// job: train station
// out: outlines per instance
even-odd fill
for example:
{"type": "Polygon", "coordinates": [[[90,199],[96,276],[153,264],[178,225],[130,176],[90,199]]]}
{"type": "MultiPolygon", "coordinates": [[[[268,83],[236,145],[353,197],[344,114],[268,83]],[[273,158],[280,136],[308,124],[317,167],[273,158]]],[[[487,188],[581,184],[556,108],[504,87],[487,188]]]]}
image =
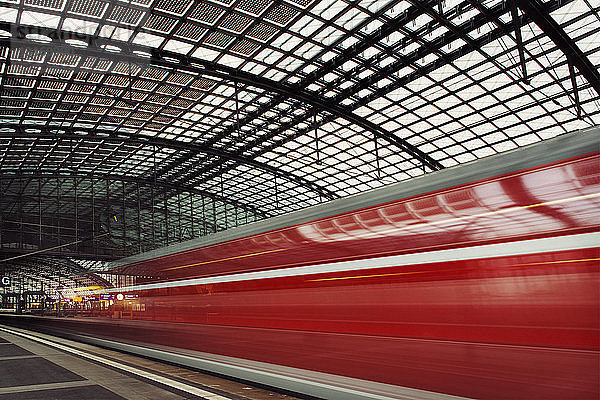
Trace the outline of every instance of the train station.
{"type": "Polygon", "coordinates": [[[0,400],[146,400],[167,399],[244,400],[600,400],[600,0],[0,0],[0,400]]]}

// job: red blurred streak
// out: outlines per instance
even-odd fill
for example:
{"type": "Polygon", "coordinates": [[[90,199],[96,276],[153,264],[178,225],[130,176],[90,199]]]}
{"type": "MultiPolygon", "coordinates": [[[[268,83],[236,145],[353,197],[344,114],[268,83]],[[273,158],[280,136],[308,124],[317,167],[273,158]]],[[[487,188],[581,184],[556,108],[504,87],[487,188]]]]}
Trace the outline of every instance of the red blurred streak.
{"type": "Polygon", "coordinates": [[[420,270],[405,272],[410,266],[389,267],[361,271],[371,278],[360,280],[343,279],[357,276],[352,271],[306,276],[298,276],[153,289],[132,292],[140,295],[140,303],[145,305],[146,312],[135,313],[134,318],[146,319],[145,314],[157,321],[174,321],[172,311],[179,307],[175,321],[181,322],[344,333],[465,340],[530,345],[550,345],[577,348],[598,348],[598,318],[594,313],[600,299],[594,288],[599,270],[598,257],[600,249],[595,248],[548,254],[534,254],[429,264],[425,267],[413,265],[420,270]],[[496,292],[502,289],[502,279],[519,278],[520,286],[507,303],[496,292]],[[537,289],[536,306],[530,297],[531,289],[537,289]],[[427,284],[429,289],[414,287],[416,283],[427,284]],[[497,320],[502,319],[502,324],[484,322],[497,320]],[[489,299],[477,298],[488,292],[489,299]],[[577,277],[586,275],[590,278],[583,281],[577,277]],[[470,309],[469,314],[462,311],[465,305],[470,309]],[[453,289],[465,286],[462,293],[453,289]],[[469,320],[479,321],[479,326],[472,324],[469,320]]]}
{"type": "MultiPolygon", "coordinates": [[[[439,392],[486,399],[598,399],[600,368],[600,247],[475,258],[472,254],[460,260],[396,266],[337,272],[137,290],[138,297],[122,317],[150,321],[109,321],[63,322],[83,332],[99,332],[108,337],[207,352],[439,392]]],[[[516,242],[536,238],[576,238],[579,233],[598,232],[600,217],[600,156],[596,153],[370,207],[313,221],[120,267],[119,272],[154,276],[156,280],[174,280],[356,260],[445,249],[468,252],[470,248],[497,243],[505,249],[516,242]]]]}
{"type": "Polygon", "coordinates": [[[286,249],[277,249],[255,253],[239,255],[237,256],[220,259],[205,261],[197,263],[192,264],[173,267],[162,269],[162,271],[174,270],[179,269],[186,268],[213,263],[218,262],[244,258],[265,254],[277,252],[285,250],[286,249]]]}
{"type": "MultiPolygon", "coordinates": [[[[593,220],[579,221],[577,226],[544,227],[540,219],[537,228],[515,235],[511,226],[512,220],[502,214],[530,210],[534,214],[521,216],[529,223],[535,224],[534,216],[538,218],[551,218],[534,212],[535,208],[556,205],[563,207],[566,200],[571,201],[570,207],[584,206],[597,208],[593,201],[600,194],[596,192],[587,194],[575,189],[575,185],[584,183],[587,176],[578,177],[579,183],[568,181],[564,171],[571,170],[574,174],[591,172],[597,175],[599,162],[598,152],[570,160],[501,176],[392,202],[315,221],[203,247],[132,264],[117,268],[118,272],[144,276],[156,276],[155,280],[178,279],[207,276],[244,271],[252,271],[349,260],[387,255],[408,253],[481,244],[499,243],[538,237],[557,236],[598,230],[598,224],[593,220]],[[346,234],[334,222],[361,215],[372,215],[368,229],[376,234],[378,230],[394,228],[391,222],[384,220],[380,210],[398,216],[393,222],[405,231],[425,224],[431,228],[431,232],[404,232],[401,240],[398,234],[384,234],[380,237],[364,238],[356,237],[345,241],[323,242],[314,241],[302,235],[300,231],[316,224],[328,224],[342,235],[346,234]],[[525,205],[515,204],[513,200],[502,203],[500,196],[515,183],[517,189],[522,186],[521,181],[533,173],[546,173],[554,180],[571,188],[567,192],[547,190],[544,200],[525,205]],[[447,214],[429,214],[417,223],[404,223],[407,219],[396,214],[402,205],[447,202],[456,201],[443,206],[453,208],[456,216],[449,219],[447,214]],[[495,217],[505,218],[494,222],[495,228],[482,235],[473,220],[495,217]],[[466,208],[459,199],[472,199],[476,191],[478,196],[466,208]],[[494,185],[502,183],[503,192],[494,193],[494,185]],[[451,228],[439,226],[453,221],[460,225],[451,228]],[[285,249],[285,258],[279,253],[285,249]],[[246,259],[251,256],[251,263],[246,259]]],[[[570,218],[578,218],[562,209],[556,219],[557,223],[564,220],[566,212],[570,218]]],[[[531,202],[537,198],[528,192],[527,197],[531,202]]],[[[512,199],[526,196],[508,193],[512,199]]],[[[432,210],[444,210],[436,205],[432,210]]]]}

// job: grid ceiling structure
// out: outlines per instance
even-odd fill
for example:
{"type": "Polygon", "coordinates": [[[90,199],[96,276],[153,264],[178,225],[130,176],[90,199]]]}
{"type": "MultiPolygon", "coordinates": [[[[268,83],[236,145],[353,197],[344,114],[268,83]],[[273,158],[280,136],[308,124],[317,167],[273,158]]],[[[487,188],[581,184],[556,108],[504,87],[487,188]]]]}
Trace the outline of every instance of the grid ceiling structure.
{"type": "MultiPolygon", "coordinates": [[[[121,0],[0,0],[0,188],[5,194],[2,220],[20,215],[11,234],[28,238],[27,223],[42,237],[43,225],[73,232],[69,238],[79,241],[82,226],[90,233],[110,233],[103,258],[122,256],[342,197],[498,153],[600,123],[600,2],[596,0],[121,0]],[[53,205],[43,205],[42,197],[52,197],[53,205]],[[77,223],[83,214],[89,224],[77,223]],[[154,214],[163,218],[154,226],[154,214]],[[152,215],[152,226],[143,223],[152,215]]],[[[57,247],[68,240],[53,230],[57,247]]],[[[31,248],[43,247],[40,239],[31,248]]]]}

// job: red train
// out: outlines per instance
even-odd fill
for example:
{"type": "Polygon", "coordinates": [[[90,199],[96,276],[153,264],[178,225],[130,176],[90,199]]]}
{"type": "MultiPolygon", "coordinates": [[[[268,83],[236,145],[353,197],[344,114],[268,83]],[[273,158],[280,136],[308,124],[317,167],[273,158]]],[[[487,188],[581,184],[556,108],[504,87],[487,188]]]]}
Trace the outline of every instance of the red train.
{"type": "Polygon", "coordinates": [[[128,320],[74,320],[52,324],[114,342],[145,345],[161,353],[203,360],[197,366],[325,398],[449,398],[453,396],[487,399],[599,399],[600,241],[600,180],[599,129],[579,132],[370,192],[125,260],[115,269],[125,274],[156,277],[161,280],[112,291],[138,298],[125,302],[128,320]],[[277,375],[294,378],[288,384],[277,381],[277,375]]]}

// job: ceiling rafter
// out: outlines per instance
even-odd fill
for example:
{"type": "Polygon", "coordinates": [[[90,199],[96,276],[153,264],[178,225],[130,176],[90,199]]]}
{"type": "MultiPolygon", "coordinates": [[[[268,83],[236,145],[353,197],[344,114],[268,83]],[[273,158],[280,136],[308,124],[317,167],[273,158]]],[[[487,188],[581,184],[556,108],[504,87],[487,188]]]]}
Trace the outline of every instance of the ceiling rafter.
{"type": "MultiPolygon", "coordinates": [[[[31,256],[16,260],[0,264],[3,269],[17,275],[21,274],[28,275],[28,272],[36,272],[43,275],[47,279],[60,284],[60,280],[77,278],[82,279],[88,279],[92,282],[108,288],[113,285],[95,273],[91,272],[72,260],[50,255],[48,256],[31,256]]],[[[36,277],[33,275],[29,275],[31,278],[36,277]]]]}
{"type": "Polygon", "coordinates": [[[39,138],[73,140],[103,140],[115,143],[125,142],[148,146],[155,146],[159,148],[169,148],[178,150],[189,151],[195,154],[208,154],[227,159],[236,161],[244,165],[248,165],[290,181],[307,188],[329,199],[338,198],[336,194],[311,182],[287,172],[241,155],[195,143],[187,143],[155,137],[135,135],[121,131],[116,132],[98,129],[92,130],[88,128],[68,128],[29,126],[6,124],[0,124],[0,128],[15,130],[7,134],[0,134],[0,138],[4,136],[12,138],[29,139],[39,138]],[[27,133],[27,129],[32,130],[27,133]]]}
{"type": "MultiPolygon", "coordinates": [[[[295,85],[297,88],[304,89],[354,57],[366,50],[413,20],[423,13],[418,7],[412,7],[400,15],[387,22],[361,40],[349,47],[332,59],[324,63],[322,67],[308,74],[295,85]]],[[[211,143],[234,132],[240,126],[244,126],[253,120],[262,116],[268,111],[279,105],[286,97],[282,95],[278,95],[268,102],[238,121],[238,125],[233,125],[211,140],[211,143]]],[[[223,162],[215,162],[205,166],[199,171],[199,176],[210,170],[214,171],[202,181],[208,181],[223,172],[223,166],[223,162]]],[[[311,113],[306,113],[297,117],[277,130],[275,135],[280,134],[288,127],[304,121],[310,117],[311,113]]],[[[272,134],[245,146],[240,152],[264,142],[274,135],[272,134]]],[[[224,166],[227,171],[238,166],[239,162],[224,166]]],[[[332,120],[332,118],[324,118],[319,121],[317,126],[332,120]]],[[[195,172],[190,171],[179,179],[185,180],[195,172]]],[[[377,13],[379,14],[393,6],[389,4],[377,13]]],[[[437,163],[434,169],[428,163],[428,167],[434,170],[442,166],[437,163]]],[[[181,161],[188,161],[190,156],[183,156],[181,161]]],[[[426,3],[436,3],[437,0],[427,0],[426,3]]],[[[318,91],[321,96],[325,88],[318,91]]],[[[308,130],[316,128],[312,126],[308,130]]]]}
{"type": "Polygon", "coordinates": [[[548,6],[541,3],[537,0],[511,0],[517,2],[518,7],[548,36],[565,55],[569,63],[576,67],[598,94],[600,97],[600,74],[596,68],[573,40],[569,37],[561,26],[549,15],[550,9],[548,6]]]}
{"type": "Polygon", "coordinates": [[[0,29],[13,33],[13,38],[0,38],[0,47],[10,48],[15,47],[25,47],[41,49],[57,50],[57,47],[64,51],[73,51],[72,47],[63,43],[67,39],[85,40],[89,46],[85,48],[77,49],[77,54],[82,54],[133,63],[138,62],[142,64],[150,63],[155,65],[242,83],[292,98],[342,118],[370,132],[377,137],[383,139],[415,157],[433,170],[438,170],[444,168],[439,162],[409,143],[389,132],[380,126],[355,114],[347,108],[341,105],[336,105],[327,99],[321,98],[314,93],[298,88],[294,85],[273,81],[266,78],[225,66],[163,50],[129,45],[118,53],[103,50],[98,47],[102,41],[98,38],[86,34],[58,31],[50,28],[17,26],[11,23],[1,22],[0,29]],[[38,43],[24,39],[26,35],[32,33],[44,35],[52,39],[52,43],[38,43]],[[140,50],[149,52],[153,55],[149,60],[128,52],[128,51],[140,50]]]}
{"type": "Polygon", "coordinates": [[[156,181],[144,178],[113,174],[95,173],[83,173],[68,171],[68,172],[38,171],[30,173],[20,170],[13,171],[5,170],[0,180],[31,179],[29,180],[44,179],[101,179],[113,181],[119,181],[144,184],[145,185],[166,188],[170,190],[174,190],[179,193],[193,193],[236,206],[242,209],[251,210],[264,218],[271,216],[262,210],[257,209],[250,204],[245,204],[232,199],[224,197],[218,194],[188,186],[162,181],[156,181]]]}
{"type": "MultiPolygon", "coordinates": [[[[338,103],[363,89],[409,65],[415,66],[416,61],[440,49],[444,46],[462,36],[462,31],[467,32],[475,30],[488,23],[495,20],[507,10],[506,4],[499,3],[478,18],[465,23],[453,32],[444,34],[437,40],[417,49],[409,56],[404,57],[399,61],[384,68],[379,72],[362,80],[357,84],[347,90],[340,92],[334,100],[338,103]]],[[[384,94],[388,93],[397,88],[401,87],[422,76],[437,69],[442,65],[446,65],[477,48],[493,41],[511,32],[514,26],[502,26],[501,29],[467,44],[424,67],[416,67],[414,73],[410,74],[394,83],[376,90],[372,95],[364,97],[350,107],[355,109],[366,104],[384,94]]],[[[381,40],[391,31],[388,27],[398,29],[416,17],[425,13],[432,5],[437,5],[437,1],[426,1],[412,7],[395,19],[393,23],[382,25],[383,33],[376,32],[367,41],[381,40]]],[[[253,153],[255,157],[265,153],[311,131],[313,127],[308,127],[269,146],[264,147],[259,153],[253,153]]],[[[290,126],[302,122],[305,118],[296,118],[262,139],[266,140],[281,133],[290,126]]],[[[348,49],[354,50],[346,55],[354,54],[362,49],[361,41],[348,49]]],[[[320,125],[335,119],[334,114],[320,120],[320,125]]],[[[220,171],[213,168],[213,172],[204,181],[219,175],[220,171]]],[[[239,151],[251,148],[258,143],[250,143],[239,151]]],[[[518,19],[522,26],[526,23],[526,16],[518,19]]],[[[415,40],[419,40],[415,33],[407,32],[415,40]]],[[[234,163],[227,167],[227,171],[240,164],[234,163]]],[[[211,169],[211,166],[206,166],[200,171],[205,172],[211,169]]],[[[459,13],[461,9],[456,9],[453,13],[459,13]]],[[[339,63],[332,63],[332,69],[339,63]]],[[[554,3],[553,7],[558,7],[558,3],[554,3]]]]}

